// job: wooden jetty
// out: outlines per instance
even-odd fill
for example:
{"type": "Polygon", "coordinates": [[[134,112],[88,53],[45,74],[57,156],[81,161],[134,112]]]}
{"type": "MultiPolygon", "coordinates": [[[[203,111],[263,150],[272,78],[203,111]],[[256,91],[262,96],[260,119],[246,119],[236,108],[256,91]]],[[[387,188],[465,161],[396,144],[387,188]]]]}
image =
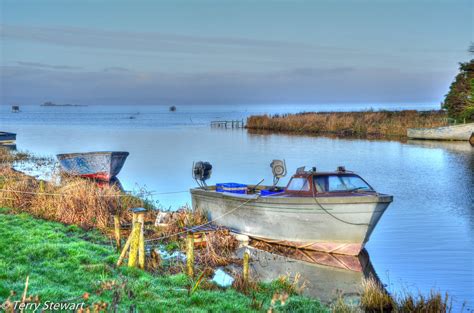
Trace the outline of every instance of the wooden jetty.
{"type": "Polygon", "coordinates": [[[244,121],[242,120],[220,120],[216,121],[211,121],[211,127],[230,128],[244,128],[245,126],[244,121]]]}

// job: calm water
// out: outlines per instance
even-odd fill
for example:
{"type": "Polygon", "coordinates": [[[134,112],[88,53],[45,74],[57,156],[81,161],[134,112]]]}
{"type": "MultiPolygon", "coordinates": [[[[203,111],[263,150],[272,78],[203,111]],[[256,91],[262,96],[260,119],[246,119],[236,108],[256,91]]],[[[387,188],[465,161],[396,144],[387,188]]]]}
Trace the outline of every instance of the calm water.
{"type": "MultiPolygon", "coordinates": [[[[167,107],[116,106],[56,107],[23,106],[23,113],[13,114],[8,106],[0,106],[0,130],[17,132],[17,148],[43,154],[97,150],[126,150],[131,154],[118,178],[128,190],[144,187],[155,192],[161,206],[176,208],[191,201],[187,192],[164,195],[158,193],[185,191],[196,184],[191,177],[192,161],[209,160],[214,166],[210,183],[235,181],[254,184],[264,178],[266,183],[271,183],[270,161],[276,158],[285,158],[290,173],[303,165],[329,170],[341,165],[360,174],[380,192],[393,194],[395,199],[375,230],[367,247],[374,270],[391,291],[408,291],[427,293],[432,289],[446,291],[454,298],[455,312],[459,310],[466,299],[471,310],[474,306],[474,151],[467,143],[440,143],[354,140],[301,136],[248,134],[245,130],[210,129],[208,121],[216,119],[240,119],[255,113],[280,113],[305,111],[362,110],[372,106],[363,104],[347,106],[275,106],[265,105],[228,107],[208,106],[181,106],[176,113],[169,113],[167,107]]],[[[420,104],[409,107],[416,109],[436,109],[437,105],[420,104]]],[[[397,109],[400,105],[386,105],[378,108],[397,109]]]]}

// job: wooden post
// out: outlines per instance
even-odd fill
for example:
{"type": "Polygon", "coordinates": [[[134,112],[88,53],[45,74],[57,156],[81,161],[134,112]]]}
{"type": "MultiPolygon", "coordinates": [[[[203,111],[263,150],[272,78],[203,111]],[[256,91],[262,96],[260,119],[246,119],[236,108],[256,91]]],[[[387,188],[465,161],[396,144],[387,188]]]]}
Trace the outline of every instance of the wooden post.
{"type": "Polygon", "coordinates": [[[45,188],[44,187],[44,181],[42,180],[40,180],[39,185],[39,189],[40,193],[44,193],[45,188]]]}
{"type": "Polygon", "coordinates": [[[243,278],[244,284],[247,284],[249,279],[249,264],[250,254],[248,249],[245,249],[243,257],[243,278]]]}
{"type": "Polygon", "coordinates": [[[138,216],[137,220],[140,225],[139,241],[138,252],[138,262],[140,270],[145,268],[145,252],[144,233],[144,213],[139,213],[138,216]]]}
{"type": "Polygon", "coordinates": [[[114,230],[116,243],[116,247],[117,251],[120,251],[121,249],[121,242],[120,223],[120,218],[117,214],[113,216],[114,220],[114,230]]]}
{"type": "Polygon", "coordinates": [[[129,255],[128,264],[129,267],[136,267],[139,247],[140,233],[141,229],[141,225],[138,221],[133,224],[133,228],[132,230],[129,255]]]}
{"type": "Polygon", "coordinates": [[[130,246],[131,241],[132,237],[132,234],[130,234],[123,248],[116,265],[117,265],[117,267],[121,266],[122,263],[124,258],[125,258],[126,253],[127,253],[130,246]]]}
{"type": "Polygon", "coordinates": [[[138,265],[141,269],[145,269],[145,260],[144,237],[144,214],[148,211],[144,208],[132,208],[134,224],[132,232],[133,236],[131,240],[128,264],[129,267],[137,267],[137,259],[138,261],[138,265]]]}
{"type": "MultiPolygon", "coordinates": [[[[139,268],[144,269],[145,267],[145,251],[144,228],[144,215],[147,210],[143,208],[135,208],[131,210],[133,212],[132,217],[132,230],[126,242],[117,262],[117,266],[121,265],[128,251],[129,254],[128,259],[128,267],[136,267],[138,262],[139,268]]],[[[119,224],[118,216],[114,216],[114,223],[119,224]]]]}
{"type": "Polygon", "coordinates": [[[186,253],[187,269],[187,273],[190,278],[194,277],[194,237],[192,233],[188,233],[186,239],[186,253]]]}
{"type": "Polygon", "coordinates": [[[133,231],[133,226],[136,221],[136,214],[133,214],[132,217],[132,231],[129,236],[124,246],[117,262],[117,266],[121,266],[122,263],[124,258],[125,258],[126,254],[128,251],[131,243],[133,231]]]}
{"type": "Polygon", "coordinates": [[[473,147],[474,145],[474,132],[473,132],[470,137],[469,142],[473,147]]]}

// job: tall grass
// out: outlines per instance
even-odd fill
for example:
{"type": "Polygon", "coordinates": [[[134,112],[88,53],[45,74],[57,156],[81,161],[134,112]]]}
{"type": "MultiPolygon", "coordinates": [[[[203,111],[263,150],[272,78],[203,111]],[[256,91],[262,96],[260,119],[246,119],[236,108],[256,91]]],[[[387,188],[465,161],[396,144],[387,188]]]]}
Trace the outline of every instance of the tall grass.
{"type": "Polygon", "coordinates": [[[443,126],[447,125],[447,114],[443,111],[425,111],[405,110],[403,111],[376,111],[354,112],[339,112],[305,113],[269,116],[269,115],[252,116],[247,119],[247,128],[254,130],[263,130],[289,132],[321,134],[332,134],[362,136],[394,136],[405,137],[408,128],[426,128],[443,126]]]}
{"type": "Polygon", "coordinates": [[[411,294],[406,294],[399,296],[389,294],[378,281],[373,278],[368,278],[363,281],[362,286],[362,292],[360,305],[364,312],[403,312],[418,313],[451,312],[451,303],[447,293],[444,297],[438,292],[432,291],[428,296],[418,295],[417,297],[411,294]]]}
{"type": "Polygon", "coordinates": [[[63,178],[60,183],[42,181],[14,170],[3,165],[0,169],[0,207],[9,207],[15,212],[26,212],[35,216],[68,224],[75,224],[85,228],[97,228],[103,231],[108,230],[111,214],[118,214],[125,222],[130,220],[129,208],[147,206],[146,202],[136,197],[124,194],[115,186],[99,186],[93,181],[76,178],[63,178]]]}

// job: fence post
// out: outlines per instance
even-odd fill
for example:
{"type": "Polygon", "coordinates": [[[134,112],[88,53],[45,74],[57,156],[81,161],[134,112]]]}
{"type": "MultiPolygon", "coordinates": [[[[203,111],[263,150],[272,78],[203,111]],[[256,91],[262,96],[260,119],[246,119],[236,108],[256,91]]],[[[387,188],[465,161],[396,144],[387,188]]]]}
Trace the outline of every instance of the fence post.
{"type": "Polygon", "coordinates": [[[120,223],[120,218],[118,214],[117,214],[113,216],[114,220],[114,230],[116,243],[116,247],[117,251],[121,251],[121,242],[120,223]]]}
{"type": "Polygon", "coordinates": [[[186,242],[186,255],[187,269],[187,273],[190,278],[194,277],[194,235],[190,232],[187,233],[186,242]]]}
{"type": "MultiPolygon", "coordinates": [[[[144,229],[144,216],[147,210],[144,208],[135,208],[131,209],[132,213],[132,229],[130,234],[126,242],[117,262],[117,266],[121,265],[128,251],[129,255],[128,260],[128,267],[136,267],[138,262],[139,268],[144,269],[145,267],[145,252],[144,229]]],[[[114,216],[114,221],[116,216],[114,216]]],[[[119,221],[117,215],[117,220],[119,221]]]]}
{"type": "Polygon", "coordinates": [[[244,252],[243,259],[243,280],[245,285],[247,285],[249,280],[249,263],[250,255],[249,250],[247,247],[244,252]]]}

